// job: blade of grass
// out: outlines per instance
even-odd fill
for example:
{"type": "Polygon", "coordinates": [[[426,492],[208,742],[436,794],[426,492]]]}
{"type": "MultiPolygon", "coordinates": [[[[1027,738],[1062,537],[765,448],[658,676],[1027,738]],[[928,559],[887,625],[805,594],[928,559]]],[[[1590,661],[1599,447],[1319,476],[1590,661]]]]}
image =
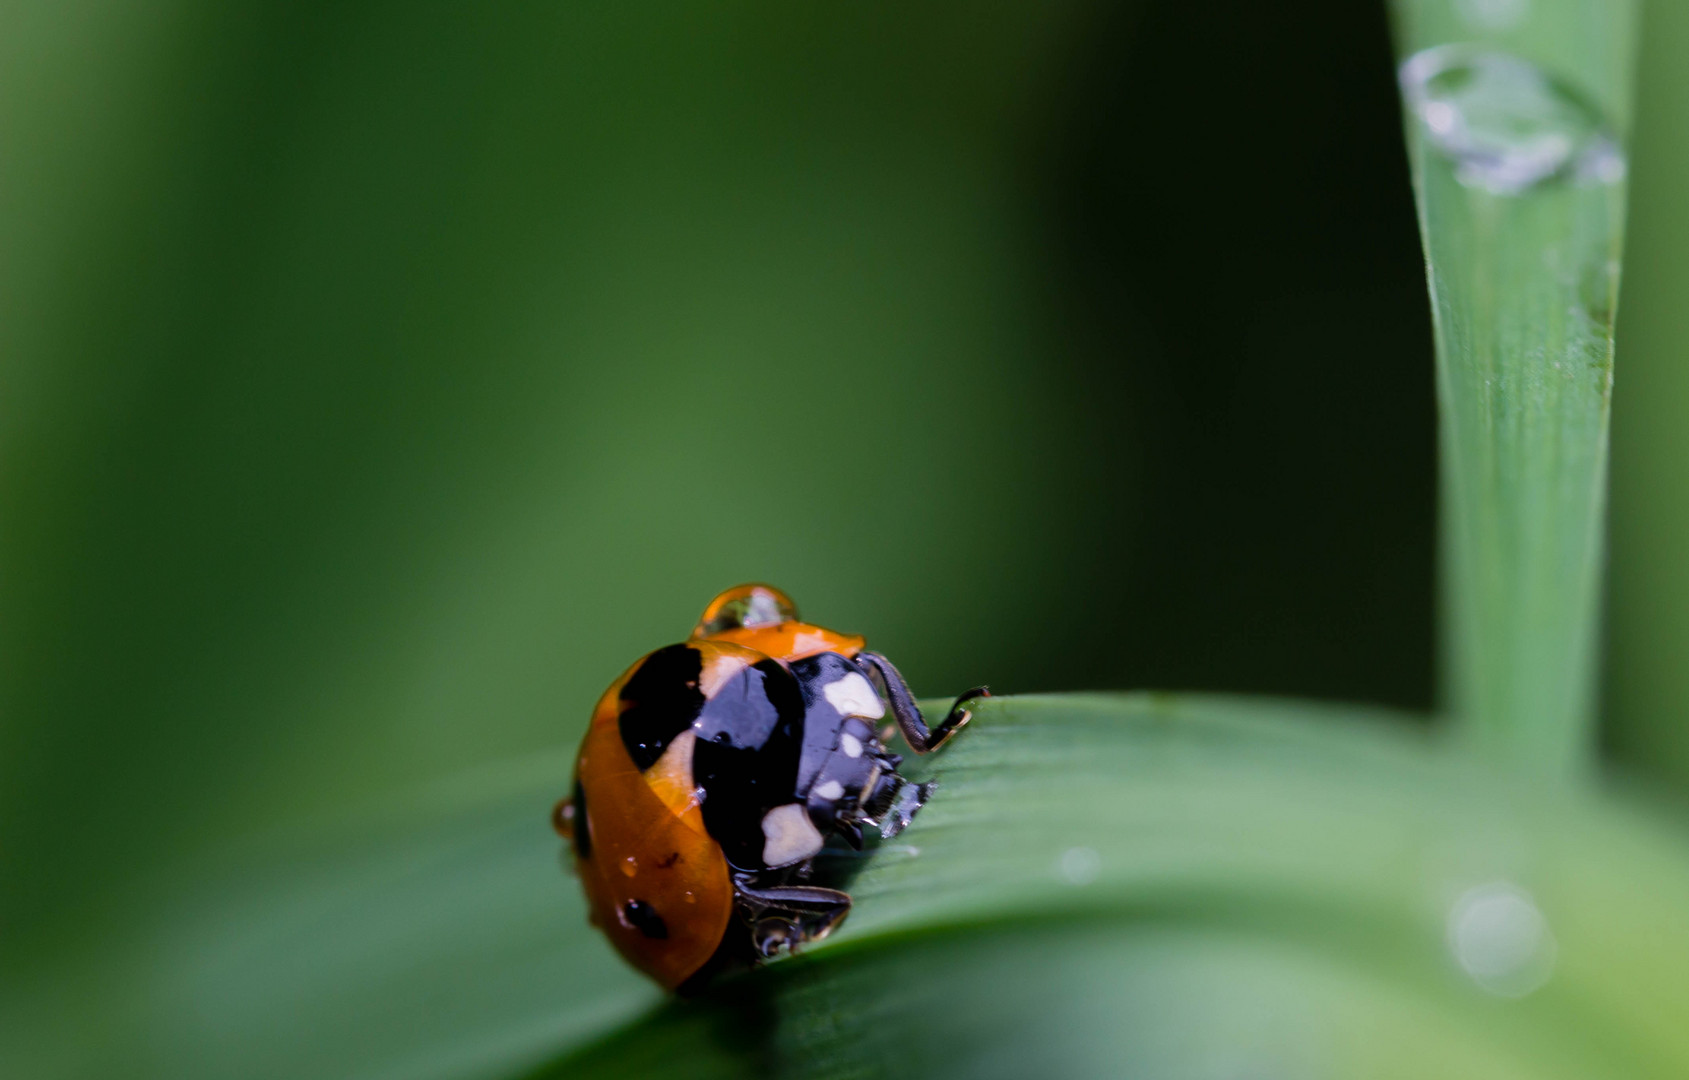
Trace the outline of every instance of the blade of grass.
{"type": "MultiPolygon", "coordinates": [[[[1586,176],[1574,164],[1561,175],[1526,185],[1487,183],[1429,130],[1452,119],[1414,109],[1409,99],[1407,134],[1435,325],[1441,436],[1445,691],[1457,731],[1487,755],[1544,774],[1575,772],[1591,758],[1613,342],[1625,199],[1621,152],[1614,149],[1586,176]]],[[[1626,0],[1541,0],[1481,3],[1470,0],[1395,0],[1398,48],[1404,58],[1453,42],[1528,60],[1621,144],[1629,122],[1634,5],[1626,0]]]]}
{"type": "Polygon", "coordinates": [[[941,788],[914,825],[849,884],[858,904],[843,931],[794,959],[719,985],[702,1000],[674,1002],[540,1073],[538,1077],[875,1076],[1133,1076],[1676,1077],[1689,1068],[1689,1045],[1679,1019],[1689,997],[1677,958],[1689,956],[1689,930],[1672,908],[1689,875],[1680,842],[1576,789],[1509,781],[1470,759],[1435,753],[1426,740],[1384,714],[1249,700],[1146,695],[1055,695],[989,701],[966,736],[927,762],[941,788]],[[1483,981],[1528,953],[1530,981],[1503,985],[1483,981]],[[1473,894],[1522,900],[1469,924],[1473,894]],[[1539,936],[1520,953],[1519,908],[1544,919],[1539,936]]]}
{"type": "Polygon", "coordinates": [[[0,981],[0,1076],[172,1078],[468,1080],[509,1075],[636,1016],[662,997],[658,989],[619,960],[588,925],[579,886],[562,864],[548,812],[572,769],[572,754],[562,752],[476,772],[370,807],[366,813],[296,826],[189,864],[161,867],[155,881],[126,897],[130,932],[124,940],[104,941],[27,981],[0,981]]]}
{"type": "Polygon", "coordinates": [[[819,1075],[966,1075],[959,1053],[1003,1055],[998,1075],[1120,1075],[1131,1061],[1146,1075],[1227,1075],[1216,1052],[1282,1075],[1684,1076],[1689,1066],[1683,1025],[1689,929],[1676,910],[1689,882],[1681,840],[1578,789],[1540,791],[1435,751],[1418,725],[1379,711],[1173,694],[992,699],[961,739],[906,768],[941,785],[912,828],[867,859],[842,859],[857,906],[841,931],[794,960],[719,986],[698,1009],[669,1006],[591,928],[546,816],[571,767],[566,753],[468,777],[365,820],[244,846],[210,866],[168,868],[155,892],[132,897],[133,940],[103,944],[76,970],[0,987],[0,1076],[475,1078],[515,1077],[574,1047],[587,1048],[554,1075],[744,1075],[760,1068],[819,1075]],[[1517,1002],[1485,992],[1458,964],[1444,936],[1463,893],[1507,881],[1535,898],[1557,945],[1547,983],[1517,1002]],[[1021,1054],[1034,1044],[1069,1053],[1035,1069],[1021,1054]],[[1318,1050],[1330,1067],[1306,1067],[1296,1054],[1318,1050]]]}

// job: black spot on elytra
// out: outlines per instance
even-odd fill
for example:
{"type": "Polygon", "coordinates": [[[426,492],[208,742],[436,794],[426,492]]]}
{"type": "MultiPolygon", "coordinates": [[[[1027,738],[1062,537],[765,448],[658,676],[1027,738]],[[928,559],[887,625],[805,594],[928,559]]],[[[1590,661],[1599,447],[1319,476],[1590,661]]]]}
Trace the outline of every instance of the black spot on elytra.
{"type": "Polygon", "coordinates": [[[681,857],[679,852],[672,852],[665,858],[658,860],[656,864],[658,868],[665,869],[671,868],[679,861],[681,857]]]}
{"type": "Polygon", "coordinates": [[[703,657],[698,650],[686,644],[676,644],[651,653],[625,684],[619,694],[623,707],[617,723],[623,743],[636,766],[643,771],[659,760],[673,738],[690,727],[704,705],[704,696],[699,688],[703,657]]]}
{"type": "Polygon", "coordinates": [[[623,908],[624,921],[650,939],[667,939],[668,931],[664,920],[651,905],[642,900],[635,899],[627,902],[623,908]]]}

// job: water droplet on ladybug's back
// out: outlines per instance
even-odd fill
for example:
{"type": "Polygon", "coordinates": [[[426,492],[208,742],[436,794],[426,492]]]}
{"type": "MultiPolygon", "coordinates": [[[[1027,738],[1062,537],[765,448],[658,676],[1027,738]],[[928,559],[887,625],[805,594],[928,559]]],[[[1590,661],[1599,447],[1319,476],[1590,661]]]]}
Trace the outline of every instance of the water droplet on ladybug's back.
{"type": "Polygon", "coordinates": [[[732,588],[718,595],[706,609],[693,633],[693,637],[705,637],[738,629],[773,626],[798,619],[796,606],[785,593],[771,586],[760,584],[748,584],[732,588]]]}

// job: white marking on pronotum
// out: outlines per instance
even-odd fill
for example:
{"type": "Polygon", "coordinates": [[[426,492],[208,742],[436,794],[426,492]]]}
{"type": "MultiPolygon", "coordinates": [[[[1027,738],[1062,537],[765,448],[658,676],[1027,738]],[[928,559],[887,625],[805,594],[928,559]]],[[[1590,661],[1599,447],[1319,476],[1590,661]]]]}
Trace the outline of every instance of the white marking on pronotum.
{"type": "Polygon", "coordinates": [[[885,715],[885,706],[866,679],[860,674],[852,672],[822,688],[827,701],[842,715],[878,719],[885,715]]]}
{"type": "Polygon", "coordinates": [[[791,803],[776,807],[767,812],[762,821],[762,830],[765,836],[763,862],[770,867],[791,865],[819,852],[825,843],[801,804],[791,803]]]}
{"type": "Polygon", "coordinates": [[[840,782],[832,779],[821,784],[815,789],[815,793],[824,800],[838,800],[843,794],[843,788],[840,782]]]}
{"type": "Polygon", "coordinates": [[[840,737],[840,747],[848,758],[859,758],[863,752],[863,746],[859,739],[850,733],[842,733],[840,737]]]}

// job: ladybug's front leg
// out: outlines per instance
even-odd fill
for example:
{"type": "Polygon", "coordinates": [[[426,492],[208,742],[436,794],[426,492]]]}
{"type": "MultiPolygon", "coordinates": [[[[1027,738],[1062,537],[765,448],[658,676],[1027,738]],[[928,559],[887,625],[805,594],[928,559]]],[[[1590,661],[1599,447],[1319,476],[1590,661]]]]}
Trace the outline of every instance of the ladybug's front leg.
{"type": "Polygon", "coordinates": [[[733,875],[736,898],[746,913],[756,951],[763,958],[771,957],[783,948],[789,951],[804,943],[824,938],[843,920],[850,910],[852,902],[848,894],[838,890],[806,885],[760,885],[755,874],[741,873],[733,875]]]}
{"type": "Polygon", "coordinates": [[[870,673],[883,697],[887,700],[899,728],[910,747],[918,754],[931,753],[944,744],[957,730],[971,719],[972,714],[964,705],[979,698],[990,696],[988,688],[983,686],[973,688],[958,697],[943,720],[935,728],[929,729],[906,683],[893,664],[882,655],[864,650],[855,659],[870,673]]]}

